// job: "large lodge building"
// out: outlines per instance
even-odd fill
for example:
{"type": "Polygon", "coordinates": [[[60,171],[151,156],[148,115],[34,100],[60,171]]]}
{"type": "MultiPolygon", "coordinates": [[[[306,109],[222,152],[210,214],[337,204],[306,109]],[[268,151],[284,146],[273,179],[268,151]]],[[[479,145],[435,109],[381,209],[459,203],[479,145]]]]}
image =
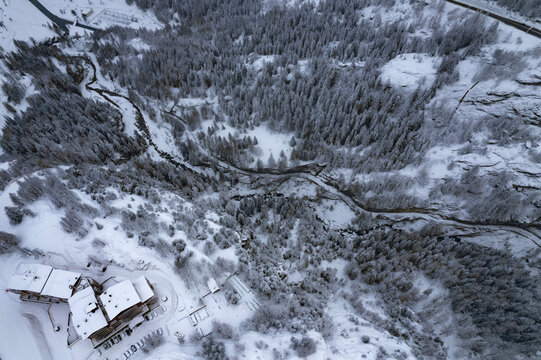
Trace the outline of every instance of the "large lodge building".
{"type": "Polygon", "coordinates": [[[126,279],[105,288],[90,278],[84,278],[78,273],[53,268],[47,265],[22,263],[18,266],[16,271],[10,278],[8,291],[19,294],[21,300],[45,303],[68,303],[70,310],[69,326],[73,328],[78,337],[70,345],[79,340],[90,339],[94,347],[98,347],[112,336],[125,329],[132,329],[139,325],[145,320],[143,316],[150,311],[156,303],[156,298],[153,287],[143,275],[134,281],[126,279]]]}

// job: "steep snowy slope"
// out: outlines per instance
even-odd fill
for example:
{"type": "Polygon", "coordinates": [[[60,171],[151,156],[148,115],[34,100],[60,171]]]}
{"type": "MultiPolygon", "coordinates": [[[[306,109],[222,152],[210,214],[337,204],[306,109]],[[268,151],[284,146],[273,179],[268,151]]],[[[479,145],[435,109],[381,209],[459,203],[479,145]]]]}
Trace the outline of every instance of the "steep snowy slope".
{"type": "Polygon", "coordinates": [[[52,29],[52,24],[49,19],[40,12],[36,7],[26,0],[4,0],[0,2],[0,20],[2,24],[0,27],[0,46],[6,51],[14,50],[13,40],[17,40],[28,41],[32,39],[39,41],[58,35],[52,29]]]}

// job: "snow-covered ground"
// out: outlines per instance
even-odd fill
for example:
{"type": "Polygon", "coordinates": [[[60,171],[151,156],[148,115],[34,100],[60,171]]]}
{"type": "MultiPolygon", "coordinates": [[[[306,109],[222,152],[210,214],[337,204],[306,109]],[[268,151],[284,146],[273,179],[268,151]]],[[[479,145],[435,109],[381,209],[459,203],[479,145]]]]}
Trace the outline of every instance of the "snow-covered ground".
{"type": "Polygon", "coordinates": [[[56,35],[51,26],[52,24],[47,17],[40,12],[36,7],[26,0],[6,0],[0,2],[0,21],[4,25],[0,27],[0,45],[6,52],[14,49],[13,40],[19,40],[28,41],[32,39],[39,41],[52,37],[56,35]]]}
{"type": "Polygon", "coordinates": [[[327,345],[327,351],[325,356],[331,355],[333,359],[342,360],[358,358],[374,360],[378,359],[379,348],[384,348],[387,354],[410,360],[415,359],[408,345],[404,341],[399,341],[383,331],[376,329],[371,321],[358,316],[355,311],[346,301],[340,299],[330,304],[327,311],[337,325],[335,332],[336,336],[327,345]],[[363,336],[368,336],[368,342],[363,342],[363,336]]]}
{"type": "MultiPolygon", "coordinates": [[[[541,173],[541,167],[526,154],[530,149],[541,150],[541,145],[537,140],[541,135],[540,127],[530,126],[531,140],[522,143],[498,144],[485,132],[474,132],[468,123],[483,119],[488,114],[493,114],[528,117],[532,114],[541,113],[541,97],[534,86],[524,86],[514,80],[530,81],[540,74],[541,60],[537,54],[541,51],[541,40],[514,28],[500,23],[498,29],[498,39],[495,44],[487,46],[482,50],[482,56],[468,57],[457,65],[459,76],[458,81],[441,89],[432,103],[443,104],[453,116],[457,128],[463,127],[470,135],[466,143],[454,145],[437,145],[427,151],[421,166],[409,166],[395,173],[409,177],[418,178],[421,170],[433,185],[445,178],[457,178],[473,166],[480,166],[480,172],[488,176],[491,172],[507,170],[512,171],[517,176],[516,183],[526,186],[535,186],[535,180],[524,173],[541,173]],[[524,63],[511,70],[511,66],[491,66],[496,51],[506,51],[520,54],[518,60],[524,63]],[[467,145],[486,150],[463,153],[460,151],[467,145]],[[476,79],[486,71],[491,75],[488,79],[476,79]],[[497,73],[503,72],[499,78],[497,73]]],[[[426,83],[439,65],[439,59],[422,54],[403,54],[383,65],[381,79],[410,91],[415,90],[424,79],[426,83]]],[[[427,198],[430,185],[417,188],[413,194],[422,198],[427,198]]],[[[452,4],[446,4],[447,11],[464,11],[459,7],[452,4]]],[[[359,181],[367,181],[370,177],[358,175],[359,181]]]]}
{"type": "Polygon", "coordinates": [[[51,12],[63,18],[73,20],[100,28],[106,28],[114,25],[125,27],[135,28],[158,29],[164,27],[156,18],[152,12],[145,12],[141,10],[134,5],[128,5],[125,0],[41,0],[42,4],[51,12]]]}
{"type": "Polygon", "coordinates": [[[275,61],[275,56],[273,55],[263,55],[265,56],[260,56],[252,62],[251,66],[257,71],[261,71],[267,63],[271,63],[275,61]]]}
{"type": "MultiPolygon", "coordinates": [[[[92,196],[80,190],[72,190],[81,202],[96,209],[99,215],[83,220],[88,233],[82,237],[64,232],[59,224],[66,210],[56,208],[50,200],[43,198],[27,206],[36,216],[26,216],[20,225],[12,226],[3,208],[14,204],[10,196],[20,186],[15,180],[0,193],[0,229],[18,236],[27,253],[18,252],[0,257],[0,289],[6,288],[9,276],[21,261],[43,263],[81,272],[102,281],[111,276],[119,279],[144,274],[156,286],[164,311],[155,321],[138,328],[133,335],[100,356],[84,341],[69,349],[65,345],[65,309],[55,305],[51,311],[53,324],[62,324],[60,332],[55,332],[44,305],[20,302],[14,294],[0,292],[0,357],[7,360],[30,359],[89,359],[120,358],[134,343],[159,327],[166,335],[166,343],[150,355],[137,350],[132,359],[185,360],[199,358],[200,347],[188,341],[179,347],[178,337],[188,339],[197,331],[206,335],[212,328],[212,320],[228,323],[236,330],[260,305],[253,291],[237,277],[227,273],[214,274],[211,267],[221,258],[238,265],[239,257],[234,248],[216,249],[211,253],[205,250],[205,242],[223,227],[221,215],[211,210],[200,211],[199,204],[159,188],[160,204],[156,205],[145,195],[137,195],[110,188],[116,199],[108,201],[106,209],[92,196]],[[173,257],[143,245],[123,227],[122,211],[136,212],[141,209],[150,209],[158,224],[150,234],[166,249],[175,240],[184,240],[194,263],[189,281],[173,268],[173,257]],[[209,230],[196,242],[189,226],[178,226],[176,215],[188,216],[195,213],[191,222],[201,221],[209,230]],[[239,305],[228,304],[223,291],[212,293],[215,281],[220,287],[228,281],[242,296],[239,305]],[[197,324],[190,323],[190,313],[196,313],[197,324]],[[104,274],[101,269],[105,263],[109,267],[104,274]],[[174,236],[169,235],[170,227],[174,228],[174,236]]],[[[459,81],[443,88],[435,102],[443,100],[456,116],[450,120],[467,128],[467,121],[480,118],[489,111],[526,114],[530,111],[541,113],[539,98],[535,88],[527,88],[510,79],[474,81],[497,49],[521,52],[525,68],[513,76],[527,80],[540,73],[541,62],[535,50],[541,46],[539,40],[500,23],[498,43],[483,49],[483,56],[465,59],[458,65],[459,81]],[[499,97],[493,94],[512,93],[534,101],[511,100],[495,104],[489,102],[499,97]]],[[[522,173],[541,174],[541,165],[526,156],[528,150],[540,148],[541,131],[533,126],[530,134],[534,140],[522,143],[500,144],[491,140],[486,132],[473,132],[464,144],[451,145],[439,144],[428,150],[421,166],[412,166],[390,173],[354,174],[349,170],[341,172],[346,178],[368,181],[386,176],[402,176],[413,184],[408,194],[429,201],[429,190],[445,178],[458,178],[474,166],[481,166],[480,173],[489,177],[491,171],[513,170],[520,186],[539,186],[537,179],[522,173]],[[467,144],[487,147],[485,152],[461,152],[467,144]]],[[[333,335],[326,338],[312,330],[306,334],[316,343],[316,351],[308,359],[377,359],[382,348],[392,358],[415,359],[407,343],[374,324],[373,319],[363,317],[341,296],[333,296],[323,312],[333,319],[333,335]]],[[[150,14],[125,4],[124,0],[43,0],[45,5],[61,17],[81,17],[82,12],[93,10],[88,23],[98,26],[117,25],[154,28],[161,26],[150,14]]],[[[394,58],[381,69],[381,80],[406,91],[432,85],[440,59],[426,54],[404,54],[394,58]]],[[[27,1],[7,0],[0,8],[6,28],[0,29],[2,46],[8,50],[12,39],[46,38],[55,35],[47,26],[47,19],[27,1]]],[[[243,359],[299,358],[291,348],[291,333],[281,331],[264,333],[244,332],[239,339],[224,340],[229,353],[243,359]]],[[[307,199],[317,207],[316,212],[331,230],[347,228],[357,214],[341,199],[316,200],[321,184],[307,183],[293,178],[281,184],[284,195],[307,199]]],[[[270,157],[278,160],[282,151],[289,160],[293,148],[290,143],[292,134],[276,133],[263,125],[242,132],[224,123],[218,123],[217,136],[240,138],[247,136],[258,139],[253,164],[259,159],[265,164],[270,157]]],[[[517,241],[509,231],[500,230],[481,234],[467,241],[510,251],[520,257],[531,254],[533,245],[522,237],[517,241]]],[[[180,159],[169,124],[161,122],[159,115],[157,122],[148,121],[149,131],[157,147],[180,159]]],[[[429,289],[433,290],[417,310],[430,306],[446,290],[440,285],[419,276],[414,285],[422,293],[429,289]]],[[[136,133],[134,108],[125,99],[113,97],[120,106],[127,134],[136,133]]],[[[368,289],[360,297],[365,308],[382,319],[387,316],[375,294],[368,289]]],[[[204,98],[185,98],[175,102],[178,107],[216,106],[216,96],[204,98]]],[[[379,15],[397,20],[411,16],[411,7],[400,5],[379,15]]],[[[348,281],[344,275],[345,260],[323,261],[322,265],[337,269],[341,281],[348,281]]],[[[115,83],[104,79],[99,70],[96,86],[122,92],[115,83]]],[[[260,70],[275,58],[271,54],[251,61],[254,70],[260,70]]],[[[303,281],[303,269],[291,269],[286,282],[303,281]]],[[[449,304],[445,304],[438,315],[445,323],[453,321],[449,304]]],[[[454,350],[455,333],[448,333],[442,338],[445,345],[454,350]]],[[[151,46],[136,38],[129,43],[135,48],[147,51],[151,46]]],[[[257,184],[249,183],[234,190],[247,195],[257,184]]],[[[377,8],[363,9],[362,17],[376,17],[377,8]]],[[[229,195],[213,193],[201,196],[208,201],[229,195]]],[[[338,63],[338,67],[362,67],[362,62],[338,63]]],[[[201,127],[205,133],[215,122],[204,118],[201,127]]],[[[82,88],[84,96],[103,101],[99,96],[82,88]]],[[[447,5],[446,12],[457,11],[458,7],[447,5]]],[[[154,150],[148,151],[155,160],[160,159],[154,150]]],[[[298,66],[303,68],[308,60],[300,60],[298,66]]],[[[4,162],[0,169],[8,168],[4,162]]]]}
{"type": "Polygon", "coordinates": [[[439,57],[434,57],[424,54],[413,53],[411,54],[402,54],[393,59],[383,66],[381,77],[382,81],[388,82],[394,86],[414,89],[420,86],[425,87],[430,87],[436,78],[437,68],[441,60],[439,57]]]}
{"type": "Polygon", "coordinates": [[[258,141],[258,148],[261,149],[261,154],[256,157],[265,163],[271,155],[276,160],[278,160],[281,152],[283,151],[287,159],[290,158],[292,148],[289,144],[291,136],[281,133],[277,133],[270,130],[263,125],[247,131],[247,134],[252,137],[256,137],[258,141]]]}
{"type": "MultiPolygon", "coordinates": [[[[282,152],[289,161],[293,147],[290,144],[292,134],[287,134],[275,132],[267,128],[267,125],[262,125],[249,129],[242,133],[238,130],[225,123],[221,123],[217,125],[221,128],[214,134],[226,138],[231,135],[234,138],[248,136],[257,139],[257,144],[255,147],[255,151],[253,154],[254,160],[251,167],[255,167],[257,160],[261,160],[264,165],[266,166],[268,159],[272,156],[277,162],[282,152]]],[[[213,121],[208,120],[202,122],[201,127],[207,133],[207,129],[213,125],[213,121]]]]}
{"type": "Polygon", "coordinates": [[[323,200],[322,205],[318,209],[323,217],[334,227],[339,228],[343,228],[348,226],[354,218],[355,214],[344,202],[335,200],[323,200]]]}
{"type": "MultiPolygon", "coordinates": [[[[6,289],[9,277],[20,262],[37,262],[80,272],[101,282],[113,276],[117,279],[133,278],[143,273],[153,284],[163,304],[164,314],[147,324],[136,329],[132,335],[104,354],[110,358],[119,358],[130,346],[155,328],[166,329],[166,342],[176,343],[178,336],[191,337],[199,328],[204,334],[212,331],[212,321],[218,320],[237,327],[254,311],[257,301],[251,291],[244,291],[239,305],[234,306],[227,303],[224,292],[210,293],[208,271],[203,271],[188,284],[171,268],[171,261],[166,261],[152,249],[138,244],[138,237],[130,237],[122,228],[122,222],[119,216],[99,216],[93,223],[85,222],[85,227],[89,227],[89,233],[80,239],[77,235],[63,232],[59,224],[64,211],[56,209],[49,200],[42,199],[27,207],[37,215],[26,217],[22,224],[15,226],[11,225],[5,213],[0,211],[0,229],[17,235],[21,240],[21,246],[36,251],[36,258],[14,254],[2,257],[0,264],[0,288],[6,289]],[[189,314],[200,308],[204,303],[204,316],[198,315],[199,322],[195,324],[189,320],[189,314]],[[102,265],[108,265],[107,272],[102,272],[102,265]]],[[[54,324],[62,328],[56,333],[47,314],[47,305],[22,302],[14,294],[1,292],[0,297],[0,312],[7,321],[0,322],[0,356],[4,359],[61,359],[100,358],[87,341],[80,341],[70,348],[66,346],[66,318],[63,314],[62,305],[54,305],[51,311],[54,324]],[[13,326],[17,326],[18,331],[13,333],[13,326]]],[[[118,198],[110,203],[113,208],[124,209],[145,208],[149,200],[136,195],[128,196],[117,192],[118,198]]],[[[188,209],[190,204],[173,194],[162,194],[163,200],[169,199],[162,210],[156,214],[160,221],[171,223],[170,207],[188,209]]],[[[190,243],[181,232],[173,239],[186,239],[188,251],[194,251],[194,260],[206,262],[215,261],[217,256],[236,261],[235,254],[227,250],[217,251],[212,260],[190,243]]],[[[13,182],[0,195],[0,207],[13,206],[9,194],[18,190],[18,182],[13,182]]],[[[80,191],[75,191],[81,202],[95,208],[100,207],[91,197],[80,191]]],[[[167,242],[173,240],[162,227],[155,235],[167,242]]],[[[227,273],[217,279],[219,289],[227,278],[227,273]]],[[[233,284],[248,289],[240,279],[235,279],[233,284]]],[[[186,352],[194,354],[195,349],[186,348],[186,352]]],[[[214,218],[215,214],[209,214],[209,219],[214,218]]]]}
{"type": "MultiPolygon", "coordinates": [[[[94,26],[98,28],[104,28],[115,25],[134,28],[158,29],[164,27],[151,12],[144,12],[133,5],[127,5],[125,0],[70,0],[42,0],[41,3],[54,14],[62,18],[94,26]],[[87,14],[89,10],[93,10],[85,20],[81,14],[87,14]]],[[[41,41],[58,35],[52,28],[52,22],[27,0],[5,0],[0,2],[0,22],[4,25],[0,26],[0,45],[6,52],[14,49],[13,40],[29,41],[33,39],[37,41],[41,41]]],[[[87,31],[77,27],[70,26],[70,34],[78,33],[82,34],[87,31]]]]}

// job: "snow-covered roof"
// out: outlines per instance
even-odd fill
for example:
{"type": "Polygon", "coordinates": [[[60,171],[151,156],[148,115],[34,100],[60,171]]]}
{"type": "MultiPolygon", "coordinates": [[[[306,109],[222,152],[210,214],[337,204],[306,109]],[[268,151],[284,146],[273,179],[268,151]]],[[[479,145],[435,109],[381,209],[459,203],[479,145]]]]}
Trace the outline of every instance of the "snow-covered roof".
{"type": "Polygon", "coordinates": [[[142,303],[148,300],[154,296],[154,292],[151,287],[149,282],[146,278],[145,276],[142,276],[133,281],[133,285],[142,303]]]}
{"type": "Polygon", "coordinates": [[[42,295],[52,296],[58,298],[64,299],[68,299],[73,293],[73,288],[81,276],[81,273],[77,273],[58,269],[53,269],[49,276],[47,281],[41,292],[42,295]]]}
{"type": "Polygon", "coordinates": [[[11,277],[8,283],[8,288],[12,290],[27,291],[29,292],[40,293],[44,287],[50,274],[53,269],[51,266],[39,264],[20,263],[15,272],[11,277]]]}
{"type": "Polygon", "coordinates": [[[68,301],[72,315],[73,322],[76,332],[80,335],[83,340],[87,338],[97,331],[105,327],[108,323],[102,310],[99,305],[92,287],[87,287],[75,293],[68,301]]]}
{"type": "Polygon", "coordinates": [[[132,283],[128,278],[108,288],[100,295],[100,299],[104,307],[106,313],[110,320],[114,319],[121,312],[141,302],[141,300],[132,283]]]}
{"type": "Polygon", "coordinates": [[[213,293],[217,292],[220,288],[217,283],[215,279],[211,277],[207,281],[207,285],[212,294],[213,293]]]}

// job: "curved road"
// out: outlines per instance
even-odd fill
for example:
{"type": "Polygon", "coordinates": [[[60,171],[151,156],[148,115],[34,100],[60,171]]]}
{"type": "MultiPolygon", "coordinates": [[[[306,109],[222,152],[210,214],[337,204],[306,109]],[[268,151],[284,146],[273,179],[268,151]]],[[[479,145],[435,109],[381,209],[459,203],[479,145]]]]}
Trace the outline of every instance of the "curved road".
{"type": "Polygon", "coordinates": [[[527,24],[508,18],[502,16],[492,12],[477,7],[458,0],[446,0],[446,1],[465,8],[478,12],[482,14],[493,18],[517,29],[539,38],[541,38],[541,30],[527,24]]]}
{"type": "MultiPolygon", "coordinates": [[[[68,29],[67,25],[72,25],[75,21],[70,21],[59,17],[51,12],[43,5],[37,0],[29,0],[35,7],[54,23],[65,33],[69,33],[69,29],[68,29]]],[[[82,28],[93,31],[100,31],[102,30],[85,24],[81,24],[77,22],[75,25],[82,28]]],[[[16,0],[19,1],[21,0],[16,0]]]]}

